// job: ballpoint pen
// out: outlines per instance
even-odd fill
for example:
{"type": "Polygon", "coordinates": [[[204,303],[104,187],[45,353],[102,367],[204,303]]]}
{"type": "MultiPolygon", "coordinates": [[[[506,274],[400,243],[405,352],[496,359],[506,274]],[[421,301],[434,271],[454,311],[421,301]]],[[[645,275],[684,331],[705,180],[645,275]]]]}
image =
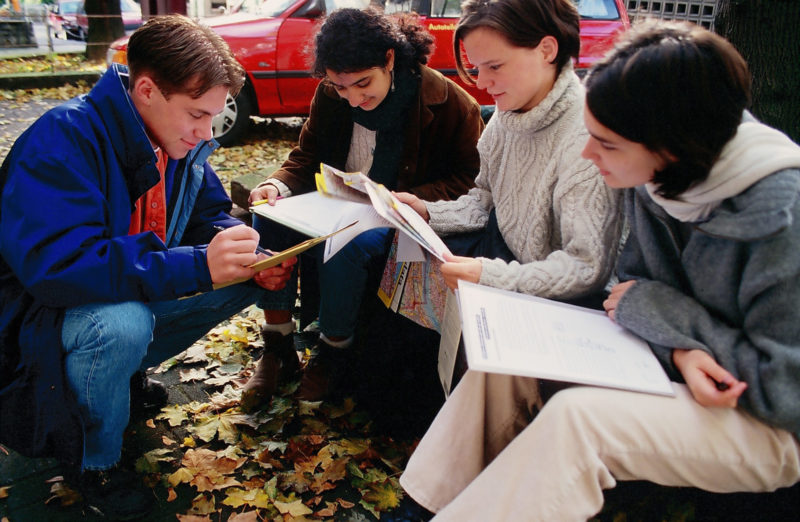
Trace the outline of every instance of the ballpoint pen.
{"type": "MultiPolygon", "coordinates": [[[[266,255],[270,257],[274,254],[273,253],[257,245],[256,249],[256,253],[261,253],[266,255]]],[[[226,230],[226,227],[224,227],[217,225],[213,225],[213,228],[218,232],[220,232],[226,230]]]]}

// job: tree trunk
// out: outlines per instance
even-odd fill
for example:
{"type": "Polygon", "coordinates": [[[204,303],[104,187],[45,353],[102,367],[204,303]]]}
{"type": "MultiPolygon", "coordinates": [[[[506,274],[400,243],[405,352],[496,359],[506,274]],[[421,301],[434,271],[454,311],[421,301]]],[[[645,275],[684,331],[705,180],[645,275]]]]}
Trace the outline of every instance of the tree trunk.
{"type": "Polygon", "coordinates": [[[797,29],[800,25],[800,7],[797,0],[718,0],[718,10],[715,22],[716,32],[727,38],[743,56],[748,63],[753,77],[753,96],[752,111],[755,116],[765,123],[783,131],[796,142],[800,142],[800,47],[797,37],[797,29]]]}
{"type": "Polygon", "coordinates": [[[115,40],[124,35],[124,30],[119,1],[115,0],[85,0],[85,8],[88,18],[88,30],[86,52],[87,59],[91,61],[104,61],[108,47],[115,40]]]}

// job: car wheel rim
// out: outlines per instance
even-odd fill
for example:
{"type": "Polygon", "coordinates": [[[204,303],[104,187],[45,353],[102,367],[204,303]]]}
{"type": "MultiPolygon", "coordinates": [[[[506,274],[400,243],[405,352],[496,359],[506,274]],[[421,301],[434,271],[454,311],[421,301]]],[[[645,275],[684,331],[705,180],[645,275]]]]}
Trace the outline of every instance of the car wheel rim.
{"type": "Polygon", "coordinates": [[[215,116],[212,120],[212,126],[214,137],[217,138],[229,132],[236,120],[238,110],[235,99],[228,93],[226,101],[225,107],[221,113],[215,116]]]}

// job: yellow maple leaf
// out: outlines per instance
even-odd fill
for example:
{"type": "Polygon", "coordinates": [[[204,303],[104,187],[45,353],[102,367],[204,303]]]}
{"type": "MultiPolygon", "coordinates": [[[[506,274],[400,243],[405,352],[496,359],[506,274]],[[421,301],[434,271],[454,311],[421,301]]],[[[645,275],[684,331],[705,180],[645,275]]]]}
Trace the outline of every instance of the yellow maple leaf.
{"type": "Polygon", "coordinates": [[[367,491],[362,491],[362,497],[361,502],[363,506],[365,502],[371,505],[367,509],[374,512],[388,511],[397,507],[401,501],[396,487],[389,481],[377,484],[372,484],[367,491]]]}
{"type": "Polygon", "coordinates": [[[162,408],[162,413],[155,417],[158,420],[166,420],[171,427],[175,427],[180,425],[184,422],[189,420],[185,410],[180,405],[173,405],[162,408]]]}
{"type": "Polygon", "coordinates": [[[183,467],[168,476],[168,481],[172,486],[176,486],[181,483],[187,483],[191,481],[194,477],[193,473],[188,469],[183,467]]]}
{"type": "Polygon", "coordinates": [[[303,504],[301,499],[298,499],[292,502],[285,502],[275,501],[274,504],[281,514],[288,514],[294,517],[302,516],[313,513],[313,510],[303,504]]]}

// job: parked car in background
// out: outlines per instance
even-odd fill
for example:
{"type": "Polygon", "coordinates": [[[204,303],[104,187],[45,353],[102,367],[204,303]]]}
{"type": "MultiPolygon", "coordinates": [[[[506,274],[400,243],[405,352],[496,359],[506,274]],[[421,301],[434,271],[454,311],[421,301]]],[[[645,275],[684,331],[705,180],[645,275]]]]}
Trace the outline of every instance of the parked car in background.
{"type": "Polygon", "coordinates": [[[80,0],[59,0],[54,4],[49,16],[49,23],[53,28],[54,34],[57,38],[68,39],[77,39],[77,12],[81,7],[83,2],[80,0]]]}
{"type": "MultiPolygon", "coordinates": [[[[320,21],[326,13],[342,7],[367,7],[369,0],[265,0],[260,2],[244,1],[236,13],[202,20],[227,41],[234,54],[246,70],[248,82],[236,98],[229,97],[226,108],[214,121],[215,138],[223,145],[236,144],[248,127],[250,116],[276,117],[283,116],[306,116],[318,81],[309,74],[308,49],[320,21]]],[[[457,76],[451,39],[460,13],[460,0],[412,0],[400,3],[386,2],[384,12],[416,11],[436,41],[436,48],[428,64],[465,87],[481,104],[488,105],[494,103],[485,92],[464,85],[457,76]]],[[[623,0],[574,0],[581,14],[581,52],[577,67],[584,70],[611,48],[615,36],[630,26],[623,0]]],[[[115,61],[124,63],[127,38],[112,43],[108,53],[108,63],[115,61]]]]}
{"type": "MultiPolygon", "coordinates": [[[[61,38],[86,41],[88,35],[89,17],[86,12],[83,0],[68,0],[58,2],[51,15],[56,36],[61,38]]],[[[138,27],[142,25],[142,14],[140,4],[132,0],[119,0],[124,29],[128,35],[138,27]]]]}

